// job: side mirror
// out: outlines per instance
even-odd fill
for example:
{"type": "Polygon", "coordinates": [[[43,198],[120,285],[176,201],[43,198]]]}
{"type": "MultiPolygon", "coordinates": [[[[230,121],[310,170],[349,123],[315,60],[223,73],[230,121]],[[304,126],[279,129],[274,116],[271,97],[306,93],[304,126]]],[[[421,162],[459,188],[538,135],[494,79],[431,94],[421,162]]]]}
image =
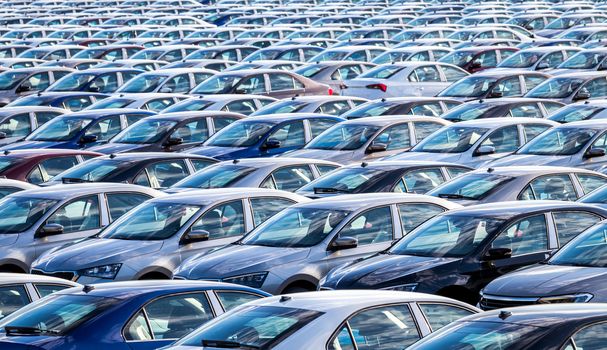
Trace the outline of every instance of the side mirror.
{"type": "Polygon", "coordinates": [[[0,132],[0,139],[5,139],[7,136],[8,135],[4,132],[0,132]]]}
{"type": "Polygon", "coordinates": [[[47,224],[42,227],[39,230],[36,235],[36,237],[42,237],[46,236],[62,234],[64,232],[64,228],[62,225],[58,224],[47,224]]]}
{"type": "Polygon", "coordinates": [[[536,67],[536,70],[542,70],[550,68],[549,65],[546,61],[542,61],[541,63],[540,61],[536,67]]]}
{"type": "Polygon", "coordinates": [[[279,140],[273,139],[269,139],[263,144],[263,148],[266,149],[273,149],[281,147],[281,143],[279,140]]]}
{"type": "Polygon", "coordinates": [[[159,92],[162,93],[172,93],[173,91],[174,90],[168,87],[164,87],[162,88],[161,88],[159,92]]]}
{"type": "Polygon", "coordinates": [[[495,147],[491,146],[480,146],[475,153],[479,156],[484,155],[494,154],[496,152],[495,147]]]}
{"type": "Polygon", "coordinates": [[[28,92],[33,90],[31,83],[27,82],[25,82],[21,84],[16,90],[17,93],[24,92],[28,92]]]}
{"type": "Polygon", "coordinates": [[[607,70],[607,62],[604,62],[600,64],[598,68],[598,71],[602,71],[607,70]]]}
{"type": "Polygon", "coordinates": [[[591,96],[591,94],[589,92],[585,91],[579,91],[573,98],[573,100],[577,101],[578,100],[585,100],[590,98],[591,96]]]}
{"type": "Polygon", "coordinates": [[[183,143],[183,139],[181,138],[177,138],[171,137],[166,141],[165,146],[168,147],[182,144],[183,143]]]}
{"type": "Polygon", "coordinates": [[[357,238],[349,237],[339,237],[332,242],[328,250],[335,251],[346,249],[356,248],[358,245],[358,240],[357,238]]]}
{"type": "Polygon", "coordinates": [[[366,152],[366,153],[370,153],[383,152],[387,150],[387,145],[383,143],[379,143],[373,142],[367,147],[366,152]]]}
{"type": "Polygon", "coordinates": [[[589,158],[600,157],[607,155],[606,154],[605,150],[601,148],[590,148],[584,155],[585,158],[589,158]]]}
{"type": "Polygon", "coordinates": [[[209,240],[210,234],[208,231],[204,230],[193,230],[186,234],[182,239],[182,244],[186,244],[205,241],[209,240]]]}
{"type": "Polygon", "coordinates": [[[102,90],[97,86],[90,86],[89,89],[90,92],[99,92],[102,90]]]}
{"type": "Polygon", "coordinates": [[[489,96],[489,97],[494,98],[499,98],[503,97],[503,92],[501,91],[492,90],[489,96]]]}
{"type": "Polygon", "coordinates": [[[498,260],[502,259],[511,258],[512,254],[512,250],[509,248],[491,248],[487,253],[485,257],[485,260],[498,260]]]}
{"type": "Polygon", "coordinates": [[[97,139],[98,139],[96,135],[85,135],[81,137],[80,142],[82,144],[92,143],[97,141],[97,139]]]}

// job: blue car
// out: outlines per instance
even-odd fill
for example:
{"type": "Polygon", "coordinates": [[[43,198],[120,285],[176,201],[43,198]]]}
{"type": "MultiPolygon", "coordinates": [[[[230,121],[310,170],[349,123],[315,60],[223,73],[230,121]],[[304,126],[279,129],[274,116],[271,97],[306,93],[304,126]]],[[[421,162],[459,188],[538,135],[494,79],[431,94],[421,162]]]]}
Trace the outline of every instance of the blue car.
{"type": "Polygon", "coordinates": [[[251,117],[236,121],[210,137],[202,146],[187,150],[188,153],[202,155],[215,158],[219,160],[229,160],[239,158],[250,158],[275,156],[291,150],[300,149],[322,132],[337,123],[345,121],[343,118],[327,115],[307,113],[292,113],[290,114],[279,114],[251,117]]]}
{"type": "Polygon", "coordinates": [[[95,102],[100,101],[110,96],[111,95],[106,94],[87,92],[46,92],[23,97],[16,100],[7,105],[7,107],[36,106],[46,106],[66,109],[75,112],[86,108],[95,102]]]}
{"type": "Polygon", "coordinates": [[[266,292],[243,286],[216,282],[166,280],[156,281],[117,282],[65,289],[33,303],[8,316],[0,321],[0,349],[11,350],[16,349],[45,350],[109,349],[116,350],[146,350],[156,349],[172,343],[179,338],[189,333],[208,321],[243,303],[269,296],[266,292]]]}
{"type": "Polygon", "coordinates": [[[102,110],[89,110],[65,114],[53,119],[31,133],[22,141],[10,144],[0,148],[1,151],[23,149],[59,148],[62,149],[79,149],[86,148],[106,142],[128,126],[144,118],[155,114],[154,112],[136,109],[106,109],[102,110]]]}

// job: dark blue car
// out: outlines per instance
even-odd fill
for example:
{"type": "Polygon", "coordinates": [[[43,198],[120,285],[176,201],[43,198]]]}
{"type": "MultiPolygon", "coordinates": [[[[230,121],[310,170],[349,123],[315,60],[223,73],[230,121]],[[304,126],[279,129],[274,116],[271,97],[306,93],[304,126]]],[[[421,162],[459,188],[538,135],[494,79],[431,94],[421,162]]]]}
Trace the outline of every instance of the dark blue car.
{"type": "Polygon", "coordinates": [[[265,292],[243,286],[216,282],[167,280],[154,281],[118,282],[65,289],[31,304],[8,316],[0,321],[0,349],[7,350],[52,350],[56,349],[67,350],[87,349],[140,350],[156,349],[167,345],[194,330],[206,322],[243,303],[268,296],[265,292]]]}
{"type": "Polygon", "coordinates": [[[103,110],[90,110],[71,113],[60,116],[53,119],[34,131],[22,141],[4,146],[0,150],[35,149],[47,148],[76,149],[86,148],[106,142],[128,126],[148,116],[154,115],[154,112],[135,109],[105,109],[103,110]]]}
{"type": "Polygon", "coordinates": [[[10,103],[7,107],[36,106],[46,106],[66,109],[75,112],[86,108],[96,102],[111,96],[107,94],[87,92],[44,92],[20,98],[10,103]]]}
{"type": "Polygon", "coordinates": [[[291,150],[300,149],[326,129],[337,123],[345,121],[343,118],[327,115],[307,113],[293,113],[289,114],[279,114],[251,117],[236,121],[210,137],[202,146],[186,150],[189,153],[207,156],[221,160],[227,160],[239,158],[249,158],[275,156],[291,150]]]}

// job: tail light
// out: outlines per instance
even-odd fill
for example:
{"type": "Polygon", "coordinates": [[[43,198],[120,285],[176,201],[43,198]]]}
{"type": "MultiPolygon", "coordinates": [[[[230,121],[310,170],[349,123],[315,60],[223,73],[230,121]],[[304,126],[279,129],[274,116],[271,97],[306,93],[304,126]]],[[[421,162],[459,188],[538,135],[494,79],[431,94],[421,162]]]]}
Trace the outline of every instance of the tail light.
{"type": "Polygon", "coordinates": [[[329,88],[328,91],[328,95],[333,95],[334,93],[333,89],[331,88],[329,88]]]}
{"type": "Polygon", "coordinates": [[[385,84],[381,83],[377,84],[371,84],[366,86],[366,88],[373,89],[378,89],[382,91],[382,92],[386,92],[387,88],[387,86],[385,84]]]}

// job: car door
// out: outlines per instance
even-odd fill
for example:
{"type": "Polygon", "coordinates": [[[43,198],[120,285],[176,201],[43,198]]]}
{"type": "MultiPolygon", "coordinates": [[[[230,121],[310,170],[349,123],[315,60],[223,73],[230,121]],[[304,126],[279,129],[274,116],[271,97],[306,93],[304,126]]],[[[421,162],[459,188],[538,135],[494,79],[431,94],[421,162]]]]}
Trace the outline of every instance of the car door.
{"type": "Polygon", "coordinates": [[[434,96],[444,89],[445,85],[442,81],[442,79],[437,67],[434,65],[427,65],[415,68],[408,78],[411,87],[409,90],[405,89],[402,92],[406,94],[412,94],[415,96],[434,96]]]}
{"type": "Polygon", "coordinates": [[[412,144],[411,131],[409,123],[405,122],[389,126],[382,131],[367,145],[365,150],[363,150],[365,154],[360,156],[365,159],[376,159],[406,151],[410,148],[412,144]]]}
{"type": "Polygon", "coordinates": [[[423,194],[428,192],[446,181],[446,180],[439,166],[432,168],[424,168],[407,171],[398,181],[394,187],[393,192],[423,194]]]}
{"type": "Polygon", "coordinates": [[[239,83],[234,90],[234,93],[239,94],[248,94],[267,95],[269,90],[267,89],[266,84],[265,76],[262,74],[257,74],[242,79],[239,83]]]}
{"type": "Polygon", "coordinates": [[[529,182],[517,197],[518,200],[549,200],[574,201],[579,198],[574,185],[569,174],[551,174],[538,177],[529,182]]]}
{"type": "Polygon", "coordinates": [[[13,115],[9,117],[0,123],[0,140],[8,138],[22,139],[30,133],[32,129],[30,114],[26,112],[13,115]]]}
{"type": "Polygon", "coordinates": [[[181,143],[176,145],[172,145],[166,150],[169,151],[176,152],[197,146],[201,144],[209,138],[209,131],[206,118],[198,118],[200,119],[193,120],[178,127],[170,134],[168,139],[180,139],[181,143]]]}
{"type": "Polygon", "coordinates": [[[261,156],[271,156],[283,153],[288,151],[302,148],[306,144],[305,130],[303,120],[297,120],[295,121],[282,123],[273,129],[266,139],[260,150],[261,156]]]}
{"type": "Polygon", "coordinates": [[[68,169],[76,165],[80,162],[76,156],[65,156],[63,157],[57,157],[46,159],[42,161],[35,167],[34,167],[26,177],[27,182],[35,184],[39,184],[47,181],[51,178],[68,169]]]}
{"type": "Polygon", "coordinates": [[[175,160],[158,161],[147,166],[136,175],[132,183],[135,184],[147,187],[157,188],[167,188],[189,175],[189,170],[184,160],[180,159],[173,159],[175,160]]]}
{"type": "Polygon", "coordinates": [[[280,99],[292,97],[300,94],[304,94],[305,90],[301,84],[296,84],[295,79],[291,75],[284,73],[272,73],[267,75],[269,80],[270,88],[270,96],[276,98],[280,99]]]}
{"type": "Polygon", "coordinates": [[[508,126],[502,127],[492,131],[479,145],[475,150],[473,154],[475,158],[474,161],[481,164],[485,162],[503,157],[517,150],[521,145],[520,137],[517,125],[510,125],[508,126]]]}
{"type": "Polygon", "coordinates": [[[121,119],[121,115],[113,115],[113,116],[102,118],[90,124],[86,129],[83,140],[96,140],[91,142],[86,142],[86,143],[79,141],[80,146],[84,148],[88,148],[101,143],[105,143],[117,134],[122,130],[121,119]]]}
{"type": "Polygon", "coordinates": [[[267,178],[263,180],[260,186],[262,188],[275,189],[293,192],[307,184],[314,179],[313,174],[309,166],[305,164],[297,165],[284,167],[274,170],[267,178]]]}
{"type": "Polygon", "coordinates": [[[85,91],[105,93],[111,93],[115,91],[119,86],[118,77],[118,73],[114,72],[109,73],[105,73],[100,75],[96,77],[88,84],[88,88],[85,88],[85,91]]]}

